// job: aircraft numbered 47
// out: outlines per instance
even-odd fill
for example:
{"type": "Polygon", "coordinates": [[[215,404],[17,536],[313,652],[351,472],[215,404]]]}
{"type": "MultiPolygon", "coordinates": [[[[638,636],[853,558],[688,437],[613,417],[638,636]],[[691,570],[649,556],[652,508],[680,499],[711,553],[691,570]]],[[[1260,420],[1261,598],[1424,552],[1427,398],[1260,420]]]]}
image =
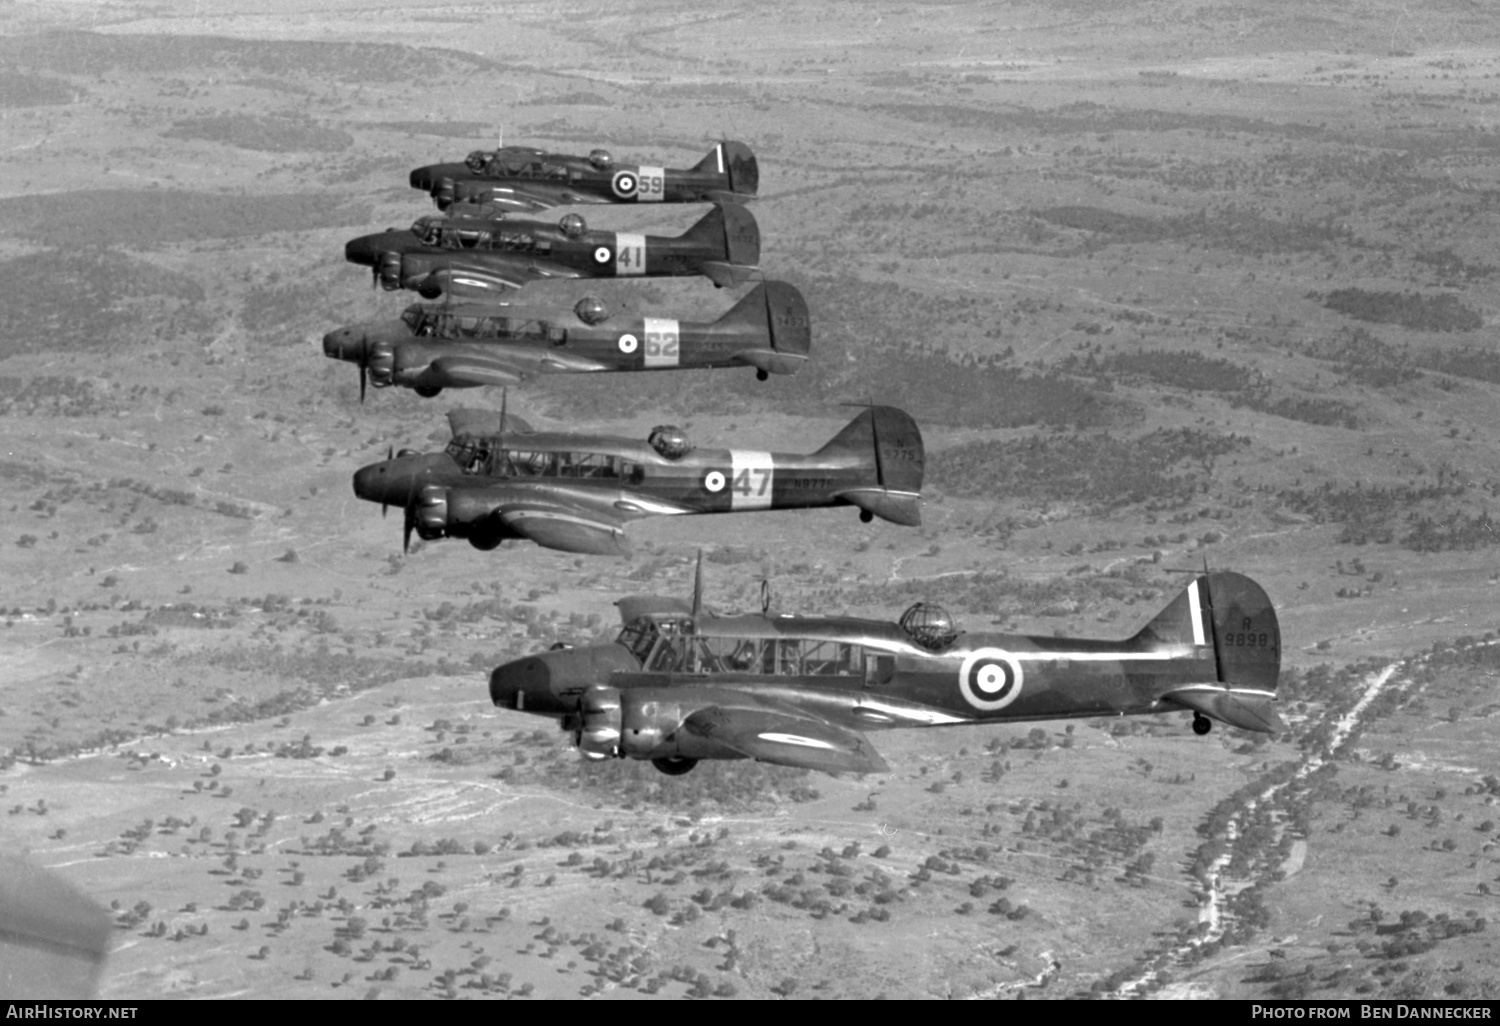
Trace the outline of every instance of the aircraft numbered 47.
{"type": "Polygon", "coordinates": [[[815,454],[789,454],[747,449],[695,449],[678,427],[660,426],[645,441],[607,436],[533,432],[517,419],[486,411],[458,410],[449,415],[453,438],[442,453],[403,452],[357,471],[353,488],[358,498],[405,509],[405,543],[414,531],[425,540],[459,536],[480,550],[493,549],[506,539],[528,539],[552,550],[618,555],[628,551],[624,525],[641,517],[838,506],[856,506],[865,522],[877,517],[902,525],[918,525],[925,454],[919,429],[907,414],[893,407],[873,406],[865,409],[815,454]]]}

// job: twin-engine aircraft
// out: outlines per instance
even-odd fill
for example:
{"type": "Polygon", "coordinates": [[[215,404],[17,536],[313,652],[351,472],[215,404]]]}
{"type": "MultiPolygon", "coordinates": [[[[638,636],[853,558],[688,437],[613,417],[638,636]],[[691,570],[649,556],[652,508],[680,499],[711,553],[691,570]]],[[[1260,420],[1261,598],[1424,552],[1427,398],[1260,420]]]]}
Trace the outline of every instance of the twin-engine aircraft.
{"type": "Polygon", "coordinates": [[[491,550],[507,539],[529,539],[544,547],[575,553],[622,554],[629,550],[624,528],[630,520],[652,516],[854,505],[865,523],[877,516],[900,525],[918,525],[925,454],[919,428],[905,412],[875,405],[864,410],[824,447],[809,456],[740,449],[694,449],[680,429],[668,426],[654,428],[647,441],[601,436],[535,432],[515,418],[486,411],[458,410],[449,414],[452,439],[443,453],[404,452],[356,472],[353,489],[359,498],[405,509],[404,547],[414,530],[424,541],[458,536],[480,550],[491,550]]]}
{"type": "Polygon", "coordinates": [[[502,147],[492,151],[472,151],[464,162],[429,165],[411,171],[410,186],[430,193],[438,207],[445,210],[455,203],[479,203],[519,212],[536,212],[550,207],[594,203],[689,203],[693,202],[740,203],[755,199],[758,189],[758,162],[748,146],[737,141],[720,142],[692,169],[676,169],[644,165],[616,164],[608,150],[595,149],[586,157],[552,153],[529,147],[502,147]]]}
{"type": "Polygon", "coordinates": [[[347,326],[324,336],[325,355],[359,365],[361,400],[368,384],[407,387],[424,397],[436,396],[442,389],[516,384],[538,374],[752,367],[761,381],[771,374],[794,374],[808,359],[811,337],[807,304],[796,287],[776,280],[759,284],[715,322],[697,323],[657,317],[611,318],[598,299],[580,299],[571,322],[526,318],[503,306],[472,304],[408,307],[399,320],[347,326]]]}
{"type": "Polygon", "coordinates": [[[496,217],[493,211],[481,211],[479,216],[423,216],[407,230],[395,228],[351,240],[345,247],[347,261],[371,267],[375,279],[387,290],[411,289],[430,299],[444,293],[473,297],[495,295],[541,279],[706,276],[721,288],[759,279],[760,237],[757,222],[745,207],[732,204],[714,207],[682,235],[676,238],[590,230],[580,214],[567,214],[556,224],[496,217]]]}
{"type": "Polygon", "coordinates": [[[1198,576],[1160,613],[1132,637],[1117,641],[959,632],[944,611],[919,603],[895,621],[771,615],[713,616],[701,608],[701,561],[693,602],[639,596],[618,602],[625,625],[614,643],[549,651],[509,662],[492,671],[489,688],[495,706],[561,718],[584,756],[647,759],[669,776],[688,772],[699,760],[746,758],[828,772],[884,772],[888,767],[862,730],[1192,711],[1194,733],[1207,734],[1214,719],[1251,731],[1276,733],[1286,729],[1274,708],[1281,650],[1277,616],[1263,588],[1243,575],[1221,571],[1198,576]]]}

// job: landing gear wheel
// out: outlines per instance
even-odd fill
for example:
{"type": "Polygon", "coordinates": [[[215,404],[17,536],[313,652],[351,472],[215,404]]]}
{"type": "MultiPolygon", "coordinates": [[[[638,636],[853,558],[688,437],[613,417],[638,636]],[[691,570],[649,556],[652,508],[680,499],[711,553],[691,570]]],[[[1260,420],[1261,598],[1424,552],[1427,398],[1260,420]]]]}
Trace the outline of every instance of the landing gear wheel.
{"type": "Polygon", "coordinates": [[[678,756],[653,759],[652,764],[662,773],[671,776],[680,776],[692,770],[697,765],[697,759],[678,756]]]}
{"type": "Polygon", "coordinates": [[[756,377],[758,381],[764,381],[768,380],[769,375],[767,371],[759,368],[756,372],[756,377]]]}
{"type": "Polygon", "coordinates": [[[491,551],[498,547],[504,539],[499,534],[482,533],[473,536],[468,539],[471,546],[480,551],[491,551]]]}
{"type": "Polygon", "coordinates": [[[872,522],[874,518],[874,514],[868,510],[862,510],[859,515],[860,522],[868,524],[872,522]]]}
{"type": "Polygon", "coordinates": [[[1200,736],[1208,735],[1212,728],[1212,721],[1201,713],[1195,713],[1192,726],[1194,733],[1200,736]]]}
{"type": "Polygon", "coordinates": [[[413,390],[417,395],[423,398],[432,398],[438,396],[442,390],[441,387],[423,386],[416,386],[413,390]]]}

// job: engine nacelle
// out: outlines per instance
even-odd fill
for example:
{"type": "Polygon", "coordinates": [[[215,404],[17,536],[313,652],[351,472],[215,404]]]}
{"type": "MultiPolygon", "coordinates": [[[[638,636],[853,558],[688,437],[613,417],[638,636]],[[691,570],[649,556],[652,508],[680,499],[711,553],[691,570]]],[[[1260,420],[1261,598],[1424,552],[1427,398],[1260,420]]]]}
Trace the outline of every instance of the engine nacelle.
{"type": "Polygon", "coordinates": [[[620,691],[616,688],[595,685],[580,695],[574,738],[579,750],[588,758],[619,757],[654,759],[682,756],[732,758],[738,755],[708,740],[682,734],[679,729],[687,712],[676,698],[664,690],[649,688],[620,691]]]}
{"type": "Polygon", "coordinates": [[[422,539],[430,541],[445,537],[448,533],[449,518],[447,489],[431,484],[422,487],[418,493],[415,503],[416,510],[415,517],[416,532],[422,539]]]}
{"type": "Polygon", "coordinates": [[[622,719],[621,711],[622,701],[619,689],[605,686],[591,686],[579,696],[579,711],[575,742],[581,753],[590,758],[619,757],[622,719]]]}
{"type": "Polygon", "coordinates": [[[438,180],[433,190],[432,195],[436,203],[441,209],[446,209],[455,199],[455,183],[453,178],[444,176],[438,180]]]}
{"type": "Polygon", "coordinates": [[[378,277],[383,288],[388,291],[399,290],[402,286],[402,254],[394,251],[386,251],[379,254],[378,260],[376,265],[378,277]]]}
{"type": "Polygon", "coordinates": [[[423,485],[416,495],[414,520],[416,533],[423,539],[429,541],[447,537],[478,539],[480,548],[492,548],[509,535],[495,516],[496,503],[492,496],[469,489],[450,489],[434,484],[423,485]]]}
{"type": "Polygon", "coordinates": [[[371,383],[377,387],[386,387],[394,383],[395,355],[393,346],[387,342],[367,343],[366,358],[366,365],[371,383]]]}

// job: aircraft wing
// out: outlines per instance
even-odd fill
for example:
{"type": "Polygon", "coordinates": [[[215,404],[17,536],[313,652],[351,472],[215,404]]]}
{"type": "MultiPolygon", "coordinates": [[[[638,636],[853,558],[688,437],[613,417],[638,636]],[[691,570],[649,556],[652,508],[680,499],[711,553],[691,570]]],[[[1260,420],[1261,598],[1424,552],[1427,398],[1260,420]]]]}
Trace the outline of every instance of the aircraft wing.
{"type": "Polygon", "coordinates": [[[434,359],[422,376],[423,383],[439,387],[505,386],[522,382],[529,376],[518,367],[499,359],[473,356],[447,356],[434,359]]]}
{"type": "Polygon", "coordinates": [[[760,761],[827,772],[886,772],[889,766],[862,734],[819,718],[776,707],[733,707],[711,706],[692,713],[684,722],[684,728],[693,733],[713,740],[760,761]]]}
{"type": "Polygon", "coordinates": [[[584,204],[595,204],[603,202],[601,197],[576,191],[566,186],[552,185],[538,182],[523,184],[499,184],[486,187],[482,205],[508,212],[538,213],[554,207],[584,204]]]}
{"type": "Polygon", "coordinates": [[[534,280],[585,277],[581,272],[563,265],[522,256],[506,259],[497,254],[491,254],[484,264],[465,263],[439,268],[432,273],[432,279],[437,289],[459,298],[493,298],[498,294],[521,288],[534,280]]]}
{"type": "Polygon", "coordinates": [[[525,499],[505,504],[498,512],[499,518],[510,530],[544,547],[567,552],[603,555],[623,555],[629,552],[629,542],[624,533],[625,519],[582,506],[573,507],[566,503],[550,499],[525,499]]]}

